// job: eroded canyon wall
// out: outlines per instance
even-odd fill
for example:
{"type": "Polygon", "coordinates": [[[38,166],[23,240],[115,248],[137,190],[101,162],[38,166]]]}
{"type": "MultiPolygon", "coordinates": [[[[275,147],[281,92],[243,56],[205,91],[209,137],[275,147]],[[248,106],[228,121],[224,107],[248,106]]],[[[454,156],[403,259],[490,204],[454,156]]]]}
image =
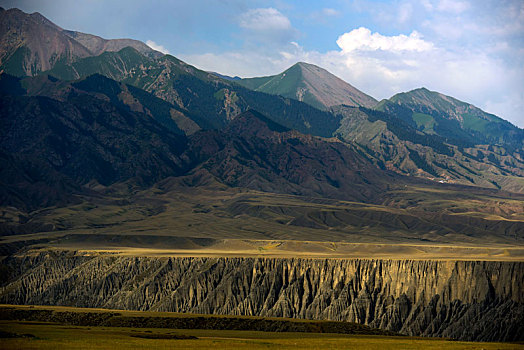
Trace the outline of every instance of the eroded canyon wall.
{"type": "Polygon", "coordinates": [[[0,303],[23,304],[58,305],[137,310],[168,311],[213,314],[251,315],[352,321],[409,335],[447,337],[466,340],[505,341],[524,340],[524,262],[336,259],[216,258],[185,258],[127,257],[108,254],[93,254],[56,251],[36,254],[8,257],[1,264],[2,287],[0,293],[0,303]]]}

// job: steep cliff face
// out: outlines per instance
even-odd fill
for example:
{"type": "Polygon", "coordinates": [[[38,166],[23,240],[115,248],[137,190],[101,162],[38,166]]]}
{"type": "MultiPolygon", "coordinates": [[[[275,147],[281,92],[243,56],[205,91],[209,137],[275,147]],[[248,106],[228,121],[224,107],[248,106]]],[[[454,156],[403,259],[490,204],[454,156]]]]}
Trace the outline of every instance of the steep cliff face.
{"type": "Polygon", "coordinates": [[[2,286],[0,297],[1,303],[59,305],[139,310],[168,311],[213,314],[252,315],[352,321],[409,335],[436,336],[467,340],[499,341],[524,340],[524,262],[377,260],[230,258],[159,258],[77,254],[69,252],[51,252],[31,256],[9,257],[2,262],[2,286]]]}

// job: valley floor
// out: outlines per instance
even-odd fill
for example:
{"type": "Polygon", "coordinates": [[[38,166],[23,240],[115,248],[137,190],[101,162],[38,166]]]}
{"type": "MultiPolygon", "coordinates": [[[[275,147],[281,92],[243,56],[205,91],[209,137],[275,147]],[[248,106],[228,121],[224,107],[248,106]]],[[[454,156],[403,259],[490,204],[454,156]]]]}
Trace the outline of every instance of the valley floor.
{"type": "Polygon", "coordinates": [[[104,198],[80,198],[77,204],[59,208],[52,207],[27,213],[8,207],[0,210],[0,256],[8,256],[21,249],[42,248],[110,252],[126,255],[157,256],[237,256],[349,258],[486,260],[507,261],[524,260],[524,195],[506,194],[507,198],[498,193],[481,190],[461,192],[450,189],[408,187],[386,193],[382,204],[369,204],[330,199],[279,194],[240,189],[211,190],[197,187],[191,188],[175,185],[166,187],[154,188],[129,195],[127,191],[104,198]]]}
{"type": "MultiPolygon", "coordinates": [[[[338,334],[332,333],[274,332],[251,331],[155,328],[141,328],[94,326],[76,326],[50,322],[12,321],[0,320],[0,348],[5,349],[55,349],[59,348],[76,349],[115,349],[120,348],[133,349],[156,348],[226,349],[237,348],[262,349],[272,348],[285,349],[345,349],[349,348],[368,349],[476,349],[513,349],[524,348],[524,344],[510,343],[484,343],[450,341],[442,339],[373,335],[338,334]]],[[[59,308],[51,308],[57,310],[68,310],[71,314],[76,316],[89,312],[110,312],[91,309],[59,308]]],[[[145,312],[144,315],[170,317],[168,313],[145,312]]],[[[140,312],[117,311],[126,315],[140,315],[140,312]]],[[[34,307],[33,310],[52,309],[49,307],[34,307]]],[[[266,319],[267,323],[277,319],[266,319]]],[[[28,310],[28,307],[15,307],[28,310]]]]}
{"type": "MultiPolygon", "coordinates": [[[[113,254],[117,256],[156,257],[232,257],[299,258],[338,259],[406,259],[416,260],[507,261],[524,261],[524,247],[505,245],[482,246],[418,244],[349,243],[305,241],[266,240],[231,239],[209,240],[201,245],[195,239],[181,237],[178,246],[174,245],[170,247],[160,248],[155,244],[151,247],[139,247],[132,241],[116,244],[104,245],[104,241],[98,242],[87,241],[67,242],[72,238],[60,239],[51,243],[46,247],[28,252],[37,254],[46,251],[55,251],[59,250],[72,251],[84,254],[113,254]]],[[[147,237],[151,241],[157,240],[161,241],[163,237],[147,237]]]]}

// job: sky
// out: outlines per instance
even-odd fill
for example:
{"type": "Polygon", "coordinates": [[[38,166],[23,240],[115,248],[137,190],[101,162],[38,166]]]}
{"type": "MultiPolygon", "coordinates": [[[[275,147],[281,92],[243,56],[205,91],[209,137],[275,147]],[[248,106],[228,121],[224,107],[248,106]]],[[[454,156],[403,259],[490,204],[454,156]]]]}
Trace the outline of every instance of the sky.
{"type": "Polygon", "coordinates": [[[199,68],[233,76],[248,77],[277,74],[299,61],[319,65],[376,99],[388,98],[397,93],[423,87],[455,97],[506,119],[519,127],[524,128],[524,0],[390,0],[331,0],[317,1],[295,0],[148,0],[0,0],[0,6],[6,8],[17,7],[26,12],[39,12],[63,28],[95,34],[107,38],[131,38],[143,41],[155,49],[171,54],[199,68]]]}

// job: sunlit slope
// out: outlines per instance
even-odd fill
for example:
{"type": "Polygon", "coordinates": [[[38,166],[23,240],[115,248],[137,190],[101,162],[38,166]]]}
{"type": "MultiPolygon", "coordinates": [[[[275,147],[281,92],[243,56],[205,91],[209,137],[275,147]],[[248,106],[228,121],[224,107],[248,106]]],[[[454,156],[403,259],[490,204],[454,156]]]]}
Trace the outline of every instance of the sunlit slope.
{"type": "Polygon", "coordinates": [[[295,99],[304,102],[321,109],[327,109],[332,106],[343,104],[351,106],[358,106],[371,107],[375,105],[377,101],[324,69],[314,65],[302,62],[299,62],[278,75],[258,78],[250,78],[242,79],[236,82],[253,90],[295,99]]]}

